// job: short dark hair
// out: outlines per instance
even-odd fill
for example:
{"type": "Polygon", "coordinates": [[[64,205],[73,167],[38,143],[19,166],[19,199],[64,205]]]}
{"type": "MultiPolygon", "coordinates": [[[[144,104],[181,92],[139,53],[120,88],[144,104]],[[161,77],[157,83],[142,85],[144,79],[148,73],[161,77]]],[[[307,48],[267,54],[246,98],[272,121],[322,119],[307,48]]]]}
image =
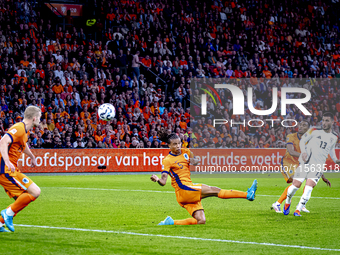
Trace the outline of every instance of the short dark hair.
{"type": "Polygon", "coordinates": [[[330,117],[333,121],[334,117],[334,116],[331,112],[327,112],[323,114],[323,117],[330,117]]]}
{"type": "Polygon", "coordinates": [[[175,139],[179,139],[180,137],[175,133],[167,134],[167,132],[165,128],[162,128],[158,133],[159,138],[161,141],[166,143],[169,144],[171,143],[171,140],[175,139]]]}

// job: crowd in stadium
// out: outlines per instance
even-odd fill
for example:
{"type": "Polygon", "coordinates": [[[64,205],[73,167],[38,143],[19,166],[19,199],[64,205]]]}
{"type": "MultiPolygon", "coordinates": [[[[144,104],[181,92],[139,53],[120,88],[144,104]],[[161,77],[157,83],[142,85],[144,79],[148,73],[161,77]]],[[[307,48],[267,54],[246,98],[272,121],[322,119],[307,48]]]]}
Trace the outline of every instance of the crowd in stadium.
{"type": "MultiPolygon", "coordinates": [[[[196,118],[190,114],[190,108],[195,102],[195,93],[189,84],[198,78],[223,80],[232,78],[241,88],[247,86],[237,79],[249,78],[254,89],[254,102],[259,110],[270,106],[271,80],[277,80],[277,86],[293,86],[295,78],[300,79],[302,86],[312,91],[313,103],[307,105],[314,115],[308,119],[312,125],[319,125],[323,112],[330,111],[335,115],[335,131],[339,133],[340,92],[336,79],[340,77],[340,67],[339,8],[336,1],[309,1],[277,2],[273,0],[255,1],[183,1],[97,1],[96,12],[100,34],[95,40],[87,35],[81,26],[54,27],[52,20],[41,19],[41,13],[25,1],[13,1],[0,1],[0,79],[1,112],[0,131],[2,137],[9,127],[22,119],[25,107],[29,105],[39,106],[43,112],[41,127],[30,131],[28,143],[33,148],[159,148],[165,146],[157,137],[157,130],[164,126],[169,132],[176,132],[181,137],[184,147],[256,148],[285,147],[285,136],[296,129],[272,128],[267,126],[253,129],[233,128],[228,125],[215,129],[207,118],[196,118]],[[98,119],[97,108],[101,103],[113,103],[117,112],[115,120],[107,122],[98,119]],[[190,127],[191,122],[198,124],[197,128],[190,127]],[[322,83],[315,78],[323,78],[322,83]]],[[[232,115],[232,104],[218,106],[221,117],[240,118],[232,115]]],[[[289,117],[298,120],[304,118],[296,108],[290,108],[289,117]]],[[[227,102],[229,94],[223,95],[227,102]]]]}

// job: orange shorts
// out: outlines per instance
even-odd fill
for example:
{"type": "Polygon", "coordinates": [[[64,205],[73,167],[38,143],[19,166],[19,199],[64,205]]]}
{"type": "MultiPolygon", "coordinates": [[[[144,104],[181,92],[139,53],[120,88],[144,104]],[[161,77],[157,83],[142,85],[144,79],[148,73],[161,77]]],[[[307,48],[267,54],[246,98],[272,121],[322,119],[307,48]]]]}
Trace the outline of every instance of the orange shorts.
{"type": "Polygon", "coordinates": [[[191,216],[192,216],[195,211],[199,210],[203,210],[203,207],[201,203],[201,192],[202,184],[195,184],[188,186],[184,186],[188,189],[180,189],[176,191],[176,196],[178,204],[187,210],[191,216]]]}
{"type": "Polygon", "coordinates": [[[26,191],[27,189],[33,182],[31,179],[22,173],[21,172],[15,171],[14,173],[10,173],[0,174],[0,186],[1,184],[10,198],[15,197],[19,197],[22,193],[26,191]]]}

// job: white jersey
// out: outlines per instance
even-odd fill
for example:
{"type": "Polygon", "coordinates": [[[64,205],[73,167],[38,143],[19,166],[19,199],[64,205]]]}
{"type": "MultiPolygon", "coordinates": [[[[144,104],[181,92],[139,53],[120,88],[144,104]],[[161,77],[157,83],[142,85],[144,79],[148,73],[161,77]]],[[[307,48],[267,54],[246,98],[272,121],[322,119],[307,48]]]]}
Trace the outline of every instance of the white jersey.
{"type": "Polygon", "coordinates": [[[335,163],[337,159],[335,152],[335,146],[338,140],[338,137],[336,133],[331,131],[332,132],[327,133],[322,129],[313,127],[308,130],[301,138],[300,143],[301,154],[299,159],[300,163],[303,163],[301,156],[303,153],[307,153],[307,160],[304,164],[315,165],[321,165],[325,164],[329,154],[335,163]]]}

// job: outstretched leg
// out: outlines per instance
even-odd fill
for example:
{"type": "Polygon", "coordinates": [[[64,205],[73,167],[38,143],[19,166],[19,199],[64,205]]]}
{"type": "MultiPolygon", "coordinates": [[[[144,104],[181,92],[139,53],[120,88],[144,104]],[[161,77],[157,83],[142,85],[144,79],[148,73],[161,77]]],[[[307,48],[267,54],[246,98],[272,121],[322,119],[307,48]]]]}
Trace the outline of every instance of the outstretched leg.
{"type": "Polygon", "coordinates": [[[202,191],[201,196],[202,198],[211,197],[213,196],[218,197],[222,199],[241,198],[247,199],[251,201],[253,201],[255,197],[255,193],[257,189],[257,180],[254,180],[253,184],[252,185],[248,190],[247,192],[240,191],[236,190],[227,190],[221,189],[217,187],[213,187],[205,185],[202,185],[202,191]]]}
{"type": "Polygon", "coordinates": [[[222,199],[239,198],[246,198],[247,196],[247,192],[245,192],[234,190],[227,190],[221,189],[217,187],[208,186],[206,185],[202,185],[202,198],[213,197],[218,197],[222,199]]]}

